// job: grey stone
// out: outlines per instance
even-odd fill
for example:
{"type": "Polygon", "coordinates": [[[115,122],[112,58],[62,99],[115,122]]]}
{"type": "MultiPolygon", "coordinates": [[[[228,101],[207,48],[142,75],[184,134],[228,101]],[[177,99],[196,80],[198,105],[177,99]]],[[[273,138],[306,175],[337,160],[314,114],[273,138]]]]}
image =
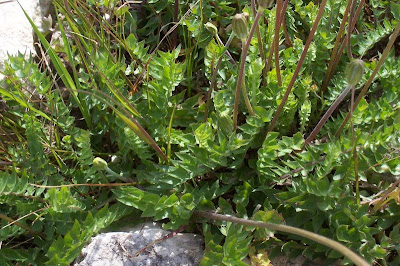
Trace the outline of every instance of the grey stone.
{"type": "MultiPolygon", "coordinates": [[[[8,57],[8,55],[16,55],[20,52],[28,57],[30,54],[35,55],[34,38],[33,29],[17,1],[10,1],[0,1],[0,70],[4,70],[4,62],[8,57]]],[[[19,2],[41,32],[46,35],[52,31],[52,16],[54,16],[54,8],[51,0],[19,0],[19,2]]]]}
{"type": "Polygon", "coordinates": [[[185,233],[180,233],[168,239],[155,242],[135,257],[136,253],[154,241],[158,240],[171,233],[160,228],[159,224],[153,223],[145,223],[134,228],[125,230],[125,232],[115,232],[103,233],[93,237],[89,244],[83,248],[80,256],[75,262],[74,266],[116,266],[173,265],[185,266],[198,265],[203,257],[203,239],[200,235],[185,233]]]}

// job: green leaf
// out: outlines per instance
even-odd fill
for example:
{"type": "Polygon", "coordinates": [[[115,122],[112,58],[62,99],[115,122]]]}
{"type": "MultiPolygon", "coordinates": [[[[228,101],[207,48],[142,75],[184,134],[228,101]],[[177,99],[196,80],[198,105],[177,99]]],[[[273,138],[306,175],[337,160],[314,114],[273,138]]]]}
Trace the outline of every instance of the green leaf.
{"type": "Polygon", "coordinates": [[[83,204],[73,197],[71,193],[68,188],[64,187],[60,188],[62,189],[51,188],[47,193],[50,205],[52,210],[56,212],[62,212],[60,213],[71,212],[81,211],[85,208],[83,204]]]}
{"type": "Polygon", "coordinates": [[[348,225],[340,225],[337,229],[336,233],[338,240],[345,242],[352,243],[359,241],[360,237],[360,235],[357,229],[353,227],[349,227],[348,225]]]}

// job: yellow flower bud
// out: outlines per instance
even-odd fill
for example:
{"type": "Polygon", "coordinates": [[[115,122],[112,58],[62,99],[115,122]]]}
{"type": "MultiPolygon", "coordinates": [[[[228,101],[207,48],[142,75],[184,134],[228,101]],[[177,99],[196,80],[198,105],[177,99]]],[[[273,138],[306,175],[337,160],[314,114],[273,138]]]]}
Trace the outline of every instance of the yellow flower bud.
{"type": "Polygon", "coordinates": [[[105,170],[109,167],[108,166],[107,162],[103,159],[99,157],[96,157],[93,161],[93,167],[98,170],[105,170]]]}

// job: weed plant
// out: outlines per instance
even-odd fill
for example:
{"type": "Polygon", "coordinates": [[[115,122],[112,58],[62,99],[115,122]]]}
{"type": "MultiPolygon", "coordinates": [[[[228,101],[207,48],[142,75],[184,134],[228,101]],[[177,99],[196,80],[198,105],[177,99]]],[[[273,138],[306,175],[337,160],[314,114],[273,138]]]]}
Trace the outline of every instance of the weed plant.
{"type": "Polygon", "coordinates": [[[254,265],[268,265],[269,259],[283,254],[290,257],[302,255],[311,260],[321,258],[329,265],[333,263],[367,265],[400,265],[400,62],[399,57],[400,5],[395,1],[286,0],[254,2],[246,1],[169,1],[165,0],[135,1],[53,0],[57,13],[52,30],[61,37],[52,39],[44,35],[32,24],[40,42],[38,57],[20,54],[9,58],[2,73],[5,77],[0,83],[0,265],[70,265],[92,236],[103,230],[112,230],[149,220],[160,221],[166,230],[198,232],[205,237],[205,252],[201,265],[244,265],[246,256],[254,265]],[[249,14],[243,21],[251,33],[239,39],[232,34],[232,18],[239,13],[249,14]],[[364,66],[364,73],[346,71],[355,61],[364,66]]]}

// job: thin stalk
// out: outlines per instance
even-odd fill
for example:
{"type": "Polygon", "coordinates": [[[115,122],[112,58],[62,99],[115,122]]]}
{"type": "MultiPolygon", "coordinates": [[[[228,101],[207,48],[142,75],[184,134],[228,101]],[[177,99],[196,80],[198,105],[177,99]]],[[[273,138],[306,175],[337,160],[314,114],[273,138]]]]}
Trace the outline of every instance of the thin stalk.
{"type": "Polygon", "coordinates": [[[24,198],[33,200],[38,201],[42,203],[46,203],[49,201],[40,197],[28,195],[21,194],[17,193],[9,192],[2,192],[1,195],[11,195],[19,197],[23,197],[24,198]]]}
{"type": "Polygon", "coordinates": [[[147,102],[149,110],[151,110],[150,94],[149,91],[149,65],[146,65],[146,92],[147,102]]]}
{"type": "Polygon", "coordinates": [[[97,184],[92,184],[88,183],[76,184],[56,185],[53,186],[49,185],[45,185],[29,184],[35,187],[42,188],[54,188],[73,187],[82,187],[80,186],[87,187],[110,187],[129,186],[134,186],[139,184],[137,182],[133,182],[131,183],[115,183],[97,184]]]}
{"type": "Polygon", "coordinates": [[[277,0],[276,7],[276,17],[275,30],[274,43],[275,65],[277,78],[278,82],[278,86],[281,87],[282,85],[282,81],[279,64],[279,36],[281,20],[281,12],[282,0],[277,0]]]}
{"type": "MultiPolygon", "coordinates": [[[[245,78],[242,78],[242,82],[241,87],[242,92],[245,103],[246,106],[249,112],[253,117],[255,114],[252,108],[250,101],[248,97],[247,90],[246,92],[245,78]]],[[[242,42],[242,47],[244,47],[246,40],[243,39],[242,42]]],[[[245,57],[241,57],[243,58],[241,59],[245,61],[245,57]]]]}
{"type": "MultiPolygon", "coordinates": [[[[335,55],[332,51],[331,60],[334,56],[334,59],[332,65],[328,66],[327,74],[325,78],[324,82],[321,88],[321,92],[323,93],[326,91],[328,83],[332,76],[334,71],[336,68],[338,64],[339,60],[346,45],[346,40],[345,38],[342,42],[338,52],[335,55]]],[[[355,24],[360,13],[365,0],[361,0],[361,1],[357,9],[353,19],[349,28],[351,32],[355,26],[355,24]]]]}
{"type": "MultiPolygon", "coordinates": [[[[224,47],[224,52],[229,58],[230,62],[236,66],[237,66],[237,65],[236,61],[235,61],[227,48],[230,44],[232,40],[228,44],[229,38],[227,42],[228,46],[225,49],[224,47]]],[[[224,44],[220,38],[218,34],[216,34],[216,38],[218,42],[220,45],[225,47],[227,45],[224,45],[224,44]]],[[[231,37],[232,36],[228,37],[231,38],[231,37]]]]}
{"type": "MultiPolygon", "coordinates": [[[[177,23],[178,21],[179,2],[179,0],[175,0],[174,5],[174,23],[177,23]]],[[[177,45],[177,34],[178,30],[176,28],[173,33],[173,47],[171,48],[175,49],[177,45]]]]}
{"type": "Polygon", "coordinates": [[[286,46],[289,47],[293,47],[293,44],[291,40],[287,29],[286,20],[287,19],[283,18],[282,23],[282,25],[285,37],[286,46]]]}
{"type": "MultiPolygon", "coordinates": [[[[266,65],[266,59],[263,44],[263,42],[261,37],[260,28],[258,24],[256,26],[256,33],[257,37],[258,45],[259,50],[261,59],[264,65],[265,63],[266,65]]],[[[256,12],[256,7],[255,0],[251,0],[251,5],[254,17],[255,15],[256,17],[257,10],[256,12]]],[[[263,71],[263,77],[266,78],[267,74],[266,68],[264,66],[263,71]]]]}
{"type": "Polygon", "coordinates": [[[361,266],[369,266],[370,264],[366,262],[363,258],[345,246],[338,242],[318,234],[314,233],[295,227],[285,225],[281,224],[276,224],[265,222],[256,221],[239,218],[232,216],[223,215],[209,212],[199,211],[195,211],[194,214],[195,216],[202,217],[208,219],[230,222],[247,226],[263,228],[283,232],[300,236],[309,239],[326,246],[331,248],[337,251],[342,254],[350,260],[355,264],[361,266]]]}
{"type": "Polygon", "coordinates": [[[15,220],[0,228],[0,232],[1,231],[8,227],[13,225],[13,224],[17,223],[22,220],[25,219],[25,218],[42,211],[47,209],[50,207],[43,207],[45,208],[41,208],[35,211],[33,211],[25,215],[20,217],[16,220],[15,220]]]}
{"type": "Polygon", "coordinates": [[[114,177],[122,181],[127,183],[131,182],[131,180],[122,176],[118,174],[108,167],[104,170],[112,177],[114,177]]]}
{"type": "Polygon", "coordinates": [[[224,50],[222,54],[219,57],[216,65],[213,71],[212,78],[209,90],[207,93],[206,102],[205,114],[204,115],[203,122],[207,121],[209,109],[211,102],[210,98],[213,90],[216,90],[216,78],[220,64],[221,64],[223,57],[223,55],[230,45],[234,37],[234,33],[232,32],[229,38],[224,46],[224,50]]]}
{"type": "Polygon", "coordinates": [[[330,73],[332,69],[334,59],[337,54],[338,49],[339,47],[340,41],[344,32],[345,26],[348,18],[348,14],[350,9],[352,0],[348,0],[345,11],[344,10],[344,15],[342,20],[337,34],[336,37],[335,43],[332,51],[331,54],[328,66],[324,80],[322,84],[321,91],[323,92],[326,90],[329,80],[330,73]]]}
{"type": "Polygon", "coordinates": [[[168,131],[167,150],[167,157],[169,161],[171,157],[171,144],[170,140],[171,134],[172,124],[174,116],[174,115],[176,108],[177,105],[175,104],[173,109],[172,112],[171,117],[169,123],[168,131]]]}
{"type": "MultiPolygon", "coordinates": [[[[400,31],[400,22],[397,24],[395,29],[389,40],[389,41],[382,55],[373,72],[364,86],[362,90],[358,96],[354,104],[353,109],[353,110],[357,107],[360,102],[362,98],[366,93],[369,87],[372,83],[376,75],[386,59],[400,31]]],[[[350,118],[350,113],[348,113],[337,131],[336,130],[335,136],[338,137],[340,133],[350,118]]]]}
{"type": "MultiPolygon", "coordinates": [[[[271,47],[270,45],[270,50],[266,67],[265,66],[266,71],[270,71],[270,70],[272,66],[272,56],[277,53],[276,52],[277,48],[279,52],[279,30],[285,14],[288,3],[288,1],[285,1],[282,8],[277,5],[282,2],[280,1],[282,0],[278,0],[276,8],[276,13],[274,35],[273,41],[271,47]],[[281,12],[278,11],[281,10],[281,12]]],[[[279,72],[278,83],[279,83],[280,74],[280,70],[279,72]]],[[[279,59],[279,55],[278,53],[278,57],[279,59]]],[[[277,74],[278,76],[278,72],[277,70],[277,74]]]]}
{"type": "MultiPolygon", "coordinates": [[[[264,22],[267,26],[267,34],[266,41],[268,42],[267,46],[269,49],[268,54],[268,58],[264,64],[265,64],[264,67],[263,74],[264,72],[268,74],[268,72],[270,68],[270,63],[272,59],[272,55],[273,51],[272,46],[273,48],[273,38],[271,38],[271,30],[270,23],[267,22],[265,16],[264,18],[264,22]]],[[[266,86],[267,80],[267,75],[264,75],[264,77],[262,81],[262,85],[265,86],[266,86]]]]}
{"type": "Polygon", "coordinates": [[[0,219],[4,220],[10,223],[14,223],[17,226],[25,230],[34,235],[37,235],[43,238],[46,238],[45,234],[41,233],[42,232],[37,232],[33,230],[29,227],[19,222],[17,222],[13,219],[5,215],[1,214],[0,215],[0,219]]]}
{"type": "Polygon", "coordinates": [[[353,110],[355,94],[355,86],[353,86],[352,90],[351,101],[351,105],[350,109],[351,115],[351,129],[352,127],[351,135],[353,136],[351,136],[353,144],[353,151],[352,149],[353,154],[354,168],[355,173],[355,177],[356,197],[357,204],[359,207],[360,203],[360,196],[359,183],[358,164],[358,159],[356,146],[357,142],[357,138],[355,137],[354,126],[352,116],[353,118],[353,110]]]}
{"type": "MultiPolygon", "coordinates": [[[[180,24],[189,16],[193,9],[200,1],[201,0],[197,0],[181,18],[178,23],[177,23],[171,27],[168,31],[158,43],[155,48],[150,54],[148,59],[143,69],[147,69],[147,67],[149,64],[152,58],[158,50],[163,41],[174,31],[176,27],[180,24]]],[[[142,80],[144,76],[144,72],[142,72],[137,78],[136,82],[135,82],[134,86],[137,87],[138,85],[142,80]]],[[[188,94],[190,98],[191,92],[191,86],[189,86],[188,89],[188,94]]],[[[203,14],[201,11],[201,16],[203,16],[203,14]]]]}
{"type": "MultiPolygon", "coordinates": [[[[241,86],[244,79],[244,68],[247,55],[251,40],[254,33],[259,20],[263,12],[263,8],[259,8],[255,17],[254,22],[249,33],[247,40],[242,50],[241,63],[240,61],[239,73],[236,88],[233,117],[233,130],[235,131],[237,128],[237,122],[238,112],[240,93],[240,87],[244,88],[244,93],[247,97],[247,92],[245,91],[245,87],[241,86]]],[[[251,115],[255,115],[250,105],[250,109],[248,110],[251,115]]]]}
{"type": "Polygon", "coordinates": [[[293,87],[295,81],[299,73],[301,67],[303,63],[308,50],[320,20],[321,20],[327,0],[323,0],[320,6],[317,16],[313,25],[302,53],[298,64],[297,65],[291,80],[288,87],[278,108],[275,114],[267,131],[267,133],[273,130],[281,112],[282,111],[285,104],[293,87]]]}
{"type": "Polygon", "coordinates": [[[347,95],[350,90],[351,90],[353,86],[348,85],[339,96],[332,104],[320,120],[314,129],[310,134],[305,141],[305,145],[307,145],[311,143],[329,118],[333,112],[342,101],[347,95]]]}
{"type": "Polygon", "coordinates": [[[92,92],[80,90],[78,92],[90,95],[95,98],[104,103],[112,109],[125,123],[136,135],[152,147],[163,160],[168,163],[168,159],[161,149],[154,140],[147,132],[133,117],[124,107],[121,103],[118,102],[108,95],[101,91],[97,90],[95,92],[100,94],[102,97],[92,92]],[[122,112],[117,109],[114,105],[116,105],[122,109],[122,112]],[[125,112],[126,116],[123,115],[125,112]],[[105,100],[108,99],[109,101],[105,100]]]}
{"type": "MultiPolygon", "coordinates": [[[[353,31],[354,27],[352,27],[348,29],[348,32],[346,37],[347,47],[347,52],[349,59],[353,59],[353,55],[352,54],[350,41],[351,37],[351,32],[353,31]]],[[[349,25],[353,25],[353,20],[355,26],[356,19],[354,16],[354,14],[357,0],[353,0],[350,12],[349,21],[349,25]]]]}

